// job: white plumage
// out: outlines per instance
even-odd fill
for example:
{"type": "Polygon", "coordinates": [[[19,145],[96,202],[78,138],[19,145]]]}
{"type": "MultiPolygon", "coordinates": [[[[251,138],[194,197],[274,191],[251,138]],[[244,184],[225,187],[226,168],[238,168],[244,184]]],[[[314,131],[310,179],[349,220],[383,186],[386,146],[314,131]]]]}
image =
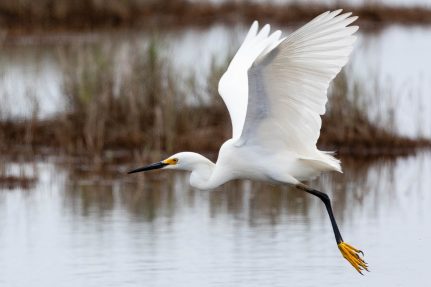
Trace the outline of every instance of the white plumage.
{"type": "Polygon", "coordinates": [[[250,141],[272,150],[284,149],[294,152],[299,159],[312,160],[330,170],[341,171],[339,161],[326,153],[317,150],[316,143],[320,133],[321,123],[320,115],[324,115],[327,98],[327,90],[330,82],[346,63],[356,37],[351,36],[359,27],[346,27],[358,18],[348,13],[337,16],[342,10],[332,12],[326,12],[285,38],[280,39],[281,32],[277,31],[269,35],[269,24],[257,33],[258,22],[254,22],[244,42],[238,51],[220,82],[219,91],[230,113],[233,127],[233,139],[238,141],[236,145],[241,145],[250,141]]]}
{"type": "Polygon", "coordinates": [[[219,82],[219,92],[229,111],[233,133],[232,138],[222,145],[216,165],[203,156],[190,152],[184,152],[173,155],[168,159],[176,159],[176,163],[163,166],[168,169],[184,169],[192,172],[190,181],[193,186],[200,189],[212,189],[232,179],[256,179],[295,185],[306,179],[314,177],[325,171],[341,171],[340,162],[329,153],[320,151],[315,146],[320,134],[321,122],[320,115],[324,115],[329,83],[346,63],[355,41],[353,34],[359,27],[349,25],[358,17],[350,17],[351,13],[340,14],[341,10],[321,14],[296,31],[283,38],[280,30],[270,33],[270,25],[265,25],[259,32],[257,21],[253,23],[242,44],[219,82]]]}
{"type": "Polygon", "coordinates": [[[237,52],[219,83],[219,92],[228,109],[231,118],[233,134],[231,138],[222,145],[216,165],[199,154],[188,152],[178,153],[161,162],[133,170],[130,173],[160,168],[186,170],[191,172],[190,181],[191,185],[200,189],[211,189],[233,179],[255,179],[294,185],[298,188],[317,196],[324,202],[329,214],[338,246],[345,257],[359,271],[368,267],[359,257],[358,250],[343,242],[333,215],[329,199],[326,195],[304,185],[300,181],[314,177],[325,171],[341,171],[340,162],[327,152],[319,151],[316,146],[320,134],[321,124],[320,116],[324,114],[329,84],[346,63],[352,50],[355,39],[353,35],[358,26],[348,26],[358,18],[350,17],[351,13],[340,14],[341,10],[331,12],[325,12],[283,39],[281,31],[276,31],[270,34],[270,26],[266,25],[258,32],[258,22],[253,23],[243,43],[237,52]],[[356,256],[352,261],[348,256],[356,256]]]}

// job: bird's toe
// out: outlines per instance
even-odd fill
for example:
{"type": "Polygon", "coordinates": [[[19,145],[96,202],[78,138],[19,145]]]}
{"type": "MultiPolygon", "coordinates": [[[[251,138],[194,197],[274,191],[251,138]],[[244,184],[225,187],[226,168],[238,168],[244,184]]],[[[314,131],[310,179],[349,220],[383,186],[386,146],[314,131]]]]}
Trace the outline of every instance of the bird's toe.
{"type": "Polygon", "coordinates": [[[352,246],[344,242],[342,242],[338,244],[338,247],[344,258],[345,258],[361,275],[363,270],[369,271],[367,263],[363,260],[359,254],[362,254],[363,257],[363,252],[352,246]]]}

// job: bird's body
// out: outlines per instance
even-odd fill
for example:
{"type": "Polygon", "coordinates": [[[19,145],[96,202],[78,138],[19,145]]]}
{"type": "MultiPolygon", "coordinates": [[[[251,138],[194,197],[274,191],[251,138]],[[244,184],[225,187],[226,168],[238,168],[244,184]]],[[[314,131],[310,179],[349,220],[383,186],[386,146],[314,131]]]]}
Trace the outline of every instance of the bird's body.
{"type": "Polygon", "coordinates": [[[257,22],[253,23],[245,39],[219,83],[219,92],[228,109],[231,117],[233,136],[221,146],[216,164],[203,156],[192,152],[180,152],[161,162],[133,170],[130,173],[160,168],[186,170],[191,172],[189,184],[199,189],[213,189],[233,179],[252,179],[292,185],[318,197],[324,202],[329,214],[337,243],[343,255],[359,272],[368,268],[358,254],[359,250],[343,242],[332,212],[330,201],[328,196],[301,183],[301,181],[313,178],[326,171],[334,171],[341,172],[340,162],[329,153],[317,149],[316,144],[320,134],[321,122],[320,116],[324,114],[329,84],[347,62],[355,40],[353,34],[359,27],[349,25],[358,17],[350,17],[351,13],[340,14],[341,10],[323,13],[302,27],[286,37],[281,38],[281,31],[276,31],[270,34],[270,27],[266,24],[259,32],[257,22]]]}
{"type": "MultiPolygon", "coordinates": [[[[313,178],[325,171],[338,170],[324,162],[313,159],[302,158],[296,154],[288,150],[280,151],[273,151],[257,146],[236,146],[234,139],[230,139],[221,146],[218,158],[215,164],[200,154],[189,152],[181,152],[172,156],[179,159],[185,159],[189,164],[183,169],[191,172],[190,179],[190,184],[194,187],[203,190],[213,189],[231,180],[238,179],[249,179],[294,185],[298,184],[301,180],[305,180],[313,178]]],[[[168,169],[172,167],[167,166],[168,169]]]]}

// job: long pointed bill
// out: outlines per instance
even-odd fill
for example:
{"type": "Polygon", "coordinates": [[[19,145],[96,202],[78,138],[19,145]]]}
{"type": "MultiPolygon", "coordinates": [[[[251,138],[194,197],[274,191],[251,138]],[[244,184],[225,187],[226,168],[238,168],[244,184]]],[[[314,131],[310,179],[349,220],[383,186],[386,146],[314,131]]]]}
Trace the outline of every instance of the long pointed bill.
{"type": "Polygon", "coordinates": [[[127,173],[129,174],[146,171],[163,168],[164,167],[168,165],[170,165],[169,164],[162,161],[160,162],[154,163],[147,166],[131,170],[127,173]]]}

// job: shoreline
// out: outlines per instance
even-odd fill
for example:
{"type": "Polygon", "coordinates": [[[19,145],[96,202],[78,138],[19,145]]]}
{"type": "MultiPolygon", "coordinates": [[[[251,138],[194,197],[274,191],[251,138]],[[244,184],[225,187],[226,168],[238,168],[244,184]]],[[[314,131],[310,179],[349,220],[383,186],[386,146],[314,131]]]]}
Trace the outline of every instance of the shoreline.
{"type": "MultiPolygon", "coordinates": [[[[152,135],[154,130],[142,131],[142,135],[136,135],[126,138],[116,134],[110,134],[109,140],[97,149],[92,149],[87,146],[83,135],[75,133],[76,138],[69,138],[67,142],[63,142],[61,119],[52,119],[40,121],[0,122],[0,138],[2,142],[0,146],[0,152],[4,155],[8,155],[13,157],[22,155],[35,156],[47,156],[51,155],[79,157],[96,158],[103,162],[113,160],[118,163],[127,162],[138,154],[140,158],[151,160],[153,156],[158,156],[186,150],[209,154],[215,159],[219,148],[225,140],[229,139],[231,135],[227,122],[222,125],[211,125],[203,127],[190,127],[189,131],[180,132],[171,144],[162,143],[158,146],[152,141],[146,142],[143,137],[152,135]],[[203,132],[195,130],[203,128],[203,132]]],[[[426,138],[411,138],[391,133],[372,125],[367,127],[368,137],[361,134],[348,133],[348,135],[342,133],[334,134],[341,127],[334,127],[330,120],[324,119],[320,137],[317,146],[321,150],[333,151],[336,156],[344,156],[356,158],[393,157],[413,155],[418,151],[431,149],[431,140],[426,138]],[[326,128],[331,125],[331,129],[326,128]]]]}
{"type": "Polygon", "coordinates": [[[9,6],[0,4],[0,26],[8,33],[17,35],[43,31],[85,31],[104,28],[127,28],[160,27],[208,26],[217,23],[251,23],[254,19],[277,25],[295,25],[309,20],[327,10],[343,9],[345,11],[350,11],[359,18],[357,22],[364,29],[378,29],[385,25],[395,24],[412,25],[431,25],[431,8],[417,6],[413,7],[390,6],[379,4],[373,4],[361,6],[351,6],[347,5],[333,6],[316,4],[311,7],[298,4],[287,4],[283,5],[246,2],[226,2],[219,4],[190,2],[174,0],[143,4],[134,4],[130,2],[104,7],[89,3],[84,5],[72,4],[66,5],[61,12],[57,11],[55,1],[49,9],[38,10],[29,4],[18,9],[11,4],[9,6]]]}

